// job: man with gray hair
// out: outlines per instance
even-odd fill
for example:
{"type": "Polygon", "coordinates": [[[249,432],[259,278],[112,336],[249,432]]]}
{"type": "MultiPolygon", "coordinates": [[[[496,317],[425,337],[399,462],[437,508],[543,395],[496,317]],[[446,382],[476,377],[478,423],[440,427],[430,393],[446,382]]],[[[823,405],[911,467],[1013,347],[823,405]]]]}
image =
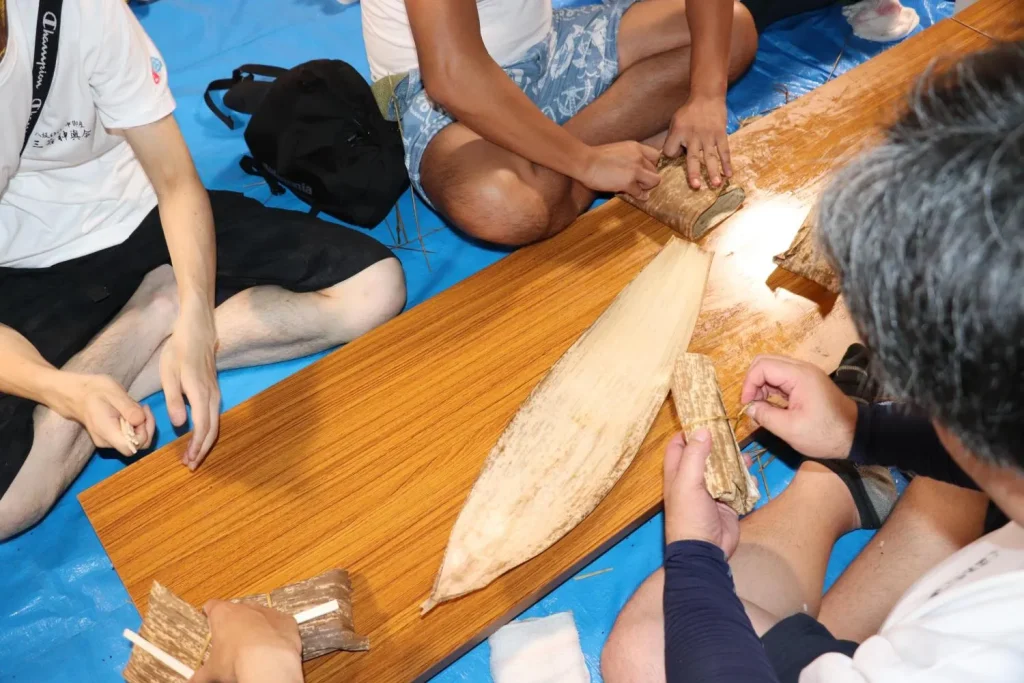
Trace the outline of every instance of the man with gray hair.
{"type": "Polygon", "coordinates": [[[873,354],[874,373],[901,405],[858,406],[813,365],[778,357],[758,357],[748,373],[740,400],[753,402],[751,416],[806,457],[786,491],[740,522],[733,511],[708,497],[702,478],[711,443],[706,429],[675,439],[668,447],[665,464],[665,566],[640,587],[620,616],[603,654],[604,677],[610,683],[629,681],[788,681],[840,683],[923,680],[989,682],[1024,681],[1024,264],[1024,42],[968,56],[941,75],[924,77],[913,92],[909,109],[889,131],[885,142],[843,170],[825,193],[820,206],[820,237],[842,280],[844,297],[864,342],[873,354]],[[851,529],[880,527],[880,532],[823,597],[822,588],[833,542],[851,529]],[[897,505],[890,475],[879,464],[917,473],[897,505]],[[766,402],[771,395],[786,398],[785,409],[766,402]]]}

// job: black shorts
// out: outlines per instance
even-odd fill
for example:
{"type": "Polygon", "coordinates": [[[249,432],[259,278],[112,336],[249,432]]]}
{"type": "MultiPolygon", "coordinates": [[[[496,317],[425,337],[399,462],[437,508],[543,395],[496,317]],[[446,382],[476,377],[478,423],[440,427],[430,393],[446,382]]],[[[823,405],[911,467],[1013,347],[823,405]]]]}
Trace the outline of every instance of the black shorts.
{"type": "Polygon", "coordinates": [[[809,615],[800,613],[782,620],[765,633],[761,639],[767,655],[781,683],[798,683],[800,672],[821,655],[832,652],[837,652],[852,657],[858,646],[855,642],[835,638],[826,627],[809,615]]]}
{"type": "MultiPolygon", "coordinates": [[[[59,368],[78,352],[122,309],[149,271],[171,262],[157,209],[153,210],[123,244],[42,269],[0,268],[0,322],[24,335],[50,363],[59,368]]],[[[259,285],[277,285],[296,292],[318,291],[344,281],[377,262],[393,256],[388,248],[362,232],[324,221],[303,213],[266,207],[259,202],[234,192],[210,191],[216,233],[217,255],[216,301],[218,305],[240,291],[259,285]]],[[[23,464],[32,445],[34,402],[0,393],[0,496],[6,491],[23,464]]]]}

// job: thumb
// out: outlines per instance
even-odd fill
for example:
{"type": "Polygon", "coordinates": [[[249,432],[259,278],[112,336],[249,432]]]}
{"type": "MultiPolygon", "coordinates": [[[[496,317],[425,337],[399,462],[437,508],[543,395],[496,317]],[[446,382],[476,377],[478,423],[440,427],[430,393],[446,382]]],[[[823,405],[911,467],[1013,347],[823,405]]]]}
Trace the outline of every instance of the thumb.
{"type": "Polygon", "coordinates": [[[777,436],[784,437],[787,430],[787,426],[790,416],[787,409],[778,407],[766,401],[760,400],[752,403],[747,409],[748,416],[760,425],[777,436]]]}
{"type": "Polygon", "coordinates": [[[705,488],[705,466],[711,451],[711,436],[709,430],[702,427],[691,434],[682,453],[678,479],[681,486],[693,490],[705,488]]]}
{"type": "Polygon", "coordinates": [[[684,448],[685,448],[685,441],[681,433],[677,433],[673,437],[666,448],[664,463],[664,480],[666,488],[670,486],[675,479],[678,473],[684,448]]]}

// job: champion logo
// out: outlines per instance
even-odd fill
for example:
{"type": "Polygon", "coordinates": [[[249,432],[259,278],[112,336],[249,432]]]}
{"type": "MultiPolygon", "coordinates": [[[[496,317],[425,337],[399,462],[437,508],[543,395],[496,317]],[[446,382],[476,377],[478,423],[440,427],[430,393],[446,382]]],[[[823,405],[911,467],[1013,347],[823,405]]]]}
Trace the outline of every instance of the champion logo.
{"type": "Polygon", "coordinates": [[[161,80],[160,72],[162,71],[163,65],[161,61],[155,57],[151,57],[151,71],[153,82],[158,85],[160,84],[161,80]]]}
{"type": "Polygon", "coordinates": [[[52,11],[48,11],[43,14],[41,22],[42,28],[39,55],[36,65],[38,68],[35,87],[40,89],[48,71],[48,48],[49,40],[57,28],[57,17],[52,11]]]}

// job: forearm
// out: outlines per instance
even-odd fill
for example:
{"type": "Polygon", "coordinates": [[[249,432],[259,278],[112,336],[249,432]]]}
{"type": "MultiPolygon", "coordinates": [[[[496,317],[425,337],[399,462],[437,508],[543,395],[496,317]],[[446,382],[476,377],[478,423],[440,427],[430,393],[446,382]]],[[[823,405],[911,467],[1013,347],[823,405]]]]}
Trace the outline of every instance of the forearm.
{"type": "Polygon", "coordinates": [[[216,263],[216,251],[213,218],[208,194],[196,175],[189,173],[166,189],[159,195],[159,213],[169,251],[183,309],[190,306],[200,306],[212,309],[214,302],[216,263]]]}
{"type": "Polygon", "coordinates": [[[704,683],[777,683],[775,673],[735,591],[725,556],[719,548],[701,541],[680,541],[669,545],[665,552],[665,585],[663,603],[665,623],[665,658],[667,683],[682,683],[686,681],[700,681],[704,683]]]}
{"type": "Polygon", "coordinates": [[[485,139],[534,163],[579,180],[587,166],[591,148],[544,115],[496,63],[487,56],[476,59],[467,59],[453,71],[446,86],[434,89],[442,93],[442,104],[458,121],[485,139]]]}
{"type": "Polygon", "coordinates": [[[952,459],[939,440],[931,421],[927,417],[911,414],[906,408],[895,405],[877,404],[869,406],[859,406],[856,429],[849,457],[854,462],[892,466],[910,472],[967,488],[978,489],[977,485],[952,459]]]}
{"type": "Polygon", "coordinates": [[[727,90],[733,13],[733,0],[704,0],[686,3],[686,14],[691,36],[690,87],[690,97],[724,98],[727,90]]]}
{"type": "Polygon", "coordinates": [[[28,399],[55,409],[62,399],[62,375],[55,367],[43,358],[35,347],[23,335],[9,327],[0,324],[0,393],[13,395],[28,399]]]}

